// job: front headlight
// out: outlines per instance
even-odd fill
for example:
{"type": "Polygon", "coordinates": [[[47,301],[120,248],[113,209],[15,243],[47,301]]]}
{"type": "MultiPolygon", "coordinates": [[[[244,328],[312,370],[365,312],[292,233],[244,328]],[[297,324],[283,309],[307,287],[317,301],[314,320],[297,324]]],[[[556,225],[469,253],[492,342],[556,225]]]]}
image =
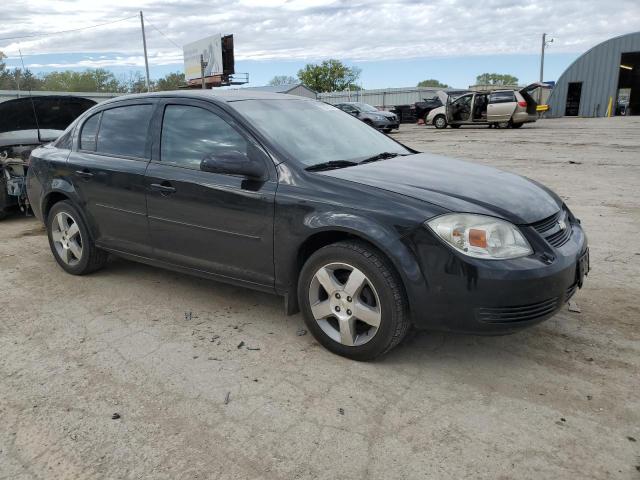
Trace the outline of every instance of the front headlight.
{"type": "Polygon", "coordinates": [[[488,216],[468,214],[446,214],[425,222],[437,235],[460,252],[475,258],[492,259],[511,259],[526,256],[534,252],[518,228],[509,222],[488,216]]]}

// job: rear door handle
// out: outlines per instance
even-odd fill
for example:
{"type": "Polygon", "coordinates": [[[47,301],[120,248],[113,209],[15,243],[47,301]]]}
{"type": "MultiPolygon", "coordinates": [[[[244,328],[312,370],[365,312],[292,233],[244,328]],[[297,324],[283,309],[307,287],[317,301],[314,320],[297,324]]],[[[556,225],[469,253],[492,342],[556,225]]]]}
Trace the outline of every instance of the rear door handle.
{"type": "Polygon", "coordinates": [[[93,173],[86,169],[82,170],[77,170],[75,173],[81,177],[87,179],[89,179],[93,177],[93,173]]]}
{"type": "Polygon", "coordinates": [[[176,191],[175,187],[174,187],[170,185],[157,184],[153,183],[155,184],[150,184],[150,188],[153,190],[158,191],[165,194],[175,193],[176,191]]]}

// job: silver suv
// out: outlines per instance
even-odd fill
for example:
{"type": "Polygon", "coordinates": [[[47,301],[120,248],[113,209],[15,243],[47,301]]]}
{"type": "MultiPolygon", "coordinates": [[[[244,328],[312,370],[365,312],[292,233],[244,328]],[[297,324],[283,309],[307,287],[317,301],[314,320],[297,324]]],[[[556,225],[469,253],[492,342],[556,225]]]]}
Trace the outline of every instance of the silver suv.
{"type": "Polygon", "coordinates": [[[454,98],[448,97],[446,103],[441,107],[434,109],[427,115],[426,124],[432,125],[441,130],[449,125],[453,128],[458,128],[462,125],[483,125],[496,126],[500,128],[519,128],[525,123],[535,122],[537,118],[537,109],[538,105],[531,94],[536,88],[548,88],[548,85],[541,83],[534,83],[518,91],[507,89],[471,92],[454,98]]]}
{"type": "Polygon", "coordinates": [[[392,129],[399,129],[399,119],[393,112],[381,111],[374,107],[368,104],[360,102],[343,102],[345,103],[335,104],[336,107],[354,116],[364,122],[377,129],[388,133],[392,131],[392,129]]]}

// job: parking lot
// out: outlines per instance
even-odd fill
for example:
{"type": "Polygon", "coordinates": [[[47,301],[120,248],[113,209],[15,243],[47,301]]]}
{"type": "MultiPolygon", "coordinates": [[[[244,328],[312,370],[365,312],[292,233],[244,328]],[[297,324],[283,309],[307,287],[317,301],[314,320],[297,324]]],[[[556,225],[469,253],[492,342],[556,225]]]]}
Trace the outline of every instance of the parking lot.
{"type": "Polygon", "coordinates": [[[439,130],[406,124],[392,137],[414,148],[499,167],[540,181],[559,193],[582,222],[590,240],[592,272],[574,300],[580,312],[563,311],[549,321],[513,336],[483,337],[427,332],[413,333],[393,352],[374,363],[357,363],[328,353],[304,330],[301,316],[285,317],[281,298],[115,259],[105,270],[82,278],[63,273],[51,255],[44,230],[36,219],[17,216],[0,222],[0,470],[0,479],[109,478],[198,479],[291,478],[443,479],[640,478],[640,244],[640,119],[634,118],[544,120],[517,130],[469,128],[439,130]]]}

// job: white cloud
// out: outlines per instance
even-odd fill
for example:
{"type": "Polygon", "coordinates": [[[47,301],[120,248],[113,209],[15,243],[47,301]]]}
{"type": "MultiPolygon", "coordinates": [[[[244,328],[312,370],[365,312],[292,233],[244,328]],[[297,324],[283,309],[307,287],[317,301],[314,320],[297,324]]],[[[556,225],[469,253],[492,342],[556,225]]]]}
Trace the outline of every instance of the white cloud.
{"type": "MultiPolygon", "coordinates": [[[[130,1],[112,0],[108,2],[20,0],[5,0],[2,10],[3,26],[0,38],[73,29],[135,15],[141,8],[149,22],[147,32],[150,59],[153,64],[181,63],[183,52],[152,27],[157,27],[174,42],[180,45],[217,32],[234,33],[236,60],[315,60],[332,57],[359,61],[368,60],[465,55],[538,53],[541,32],[549,32],[555,39],[549,52],[581,52],[601,41],[619,34],[637,30],[640,23],[640,2],[636,0],[611,0],[604,6],[600,0],[488,0],[483,2],[456,0],[398,0],[386,2],[373,0],[237,0],[214,2],[204,0],[144,1],[132,8],[130,1]]],[[[0,50],[16,55],[18,47],[25,54],[92,52],[102,55],[70,64],[61,63],[55,67],[84,66],[142,66],[140,25],[137,17],[129,20],[94,29],[40,38],[15,41],[0,41],[0,50]]]]}

